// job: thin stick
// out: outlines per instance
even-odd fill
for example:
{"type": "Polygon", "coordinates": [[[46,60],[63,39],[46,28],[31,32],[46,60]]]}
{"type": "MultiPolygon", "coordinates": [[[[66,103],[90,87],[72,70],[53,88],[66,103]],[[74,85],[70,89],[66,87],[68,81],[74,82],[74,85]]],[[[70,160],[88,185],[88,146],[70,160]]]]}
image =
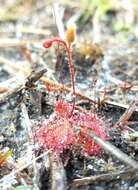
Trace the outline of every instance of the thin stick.
{"type": "MultiPolygon", "coordinates": [[[[116,147],[109,142],[103,140],[92,132],[90,131],[88,131],[86,135],[88,135],[90,137],[98,144],[106,151],[110,153],[121,161],[122,161],[127,165],[128,165],[133,168],[136,169],[138,169],[138,162],[137,162],[129,157],[129,156],[121,151],[116,147]]],[[[86,133],[85,131],[84,133],[86,133]]]]}
{"type": "Polygon", "coordinates": [[[75,187],[84,186],[92,184],[97,184],[103,181],[103,182],[107,181],[110,182],[108,181],[123,179],[123,180],[136,179],[138,178],[138,170],[136,169],[130,168],[132,169],[130,169],[123,171],[116,172],[112,173],[103,174],[95,176],[86,177],[79,179],[77,179],[73,180],[73,182],[71,186],[75,187]]]}
{"type": "MultiPolygon", "coordinates": [[[[41,80],[42,81],[44,82],[46,86],[48,86],[55,87],[55,91],[61,91],[59,90],[63,91],[70,92],[73,90],[65,85],[63,85],[57,82],[55,82],[45,77],[42,77],[41,80]]],[[[86,96],[77,91],[75,92],[76,96],[77,96],[85,100],[87,100],[93,104],[97,104],[98,103],[93,100],[93,99],[86,96]]]]}
{"type": "MultiPolygon", "coordinates": [[[[70,92],[73,90],[71,88],[67,87],[67,86],[54,81],[47,78],[47,77],[43,77],[39,80],[43,81],[46,86],[51,86],[56,91],[61,91],[59,90],[63,91],[70,92]]],[[[0,63],[7,64],[8,66],[9,67],[16,71],[21,72],[25,75],[27,76],[30,72],[31,71],[27,68],[24,68],[14,63],[13,63],[7,59],[1,56],[0,57],[0,63]]],[[[90,97],[86,96],[80,92],[78,91],[75,92],[75,93],[77,97],[79,97],[84,100],[86,100],[93,104],[97,104],[97,102],[95,102],[93,97],[90,97]]],[[[119,103],[113,101],[105,100],[105,103],[115,106],[120,107],[127,109],[130,106],[128,105],[127,105],[119,103]]],[[[6,98],[0,98],[4,100],[6,98]]],[[[134,110],[138,112],[138,109],[134,110]]]]}
{"type": "Polygon", "coordinates": [[[32,155],[33,161],[34,159],[33,164],[33,168],[34,174],[33,181],[34,187],[36,190],[39,189],[37,183],[37,172],[38,174],[37,170],[35,158],[35,154],[34,154],[33,150],[30,149],[31,146],[32,148],[34,144],[32,131],[31,127],[32,129],[32,125],[29,118],[27,109],[25,104],[22,102],[21,104],[22,116],[23,120],[23,124],[28,136],[29,145],[28,146],[28,153],[31,157],[32,155]]]}
{"type": "MultiPolygon", "coordinates": [[[[130,108],[129,107],[129,105],[116,102],[108,100],[105,100],[105,103],[115,106],[120,107],[126,109],[130,108]]],[[[138,111],[137,107],[135,111],[138,112],[138,111]]]]}
{"type": "Polygon", "coordinates": [[[6,177],[7,179],[16,175],[26,168],[30,165],[32,165],[34,161],[36,161],[43,157],[47,155],[51,150],[49,150],[43,153],[39,156],[34,159],[35,160],[32,160],[29,162],[25,164],[21,167],[20,168],[15,170],[16,171],[13,171],[9,174],[5,176],[1,179],[0,178],[0,183],[2,183],[5,179],[6,177]]]}
{"type": "Polygon", "coordinates": [[[133,113],[136,109],[138,102],[138,97],[136,97],[135,100],[132,101],[130,105],[125,111],[124,113],[116,123],[115,126],[120,125],[126,124],[124,123],[127,122],[130,118],[133,113]]]}
{"type": "Polygon", "coordinates": [[[66,175],[63,164],[61,160],[60,156],[55,153],[51,152],[53,153],[49,154],[50,156],[51,172],[52,184],[52,188],[50,189],[55,190],[65,190],[66,188],[66,175]]]}

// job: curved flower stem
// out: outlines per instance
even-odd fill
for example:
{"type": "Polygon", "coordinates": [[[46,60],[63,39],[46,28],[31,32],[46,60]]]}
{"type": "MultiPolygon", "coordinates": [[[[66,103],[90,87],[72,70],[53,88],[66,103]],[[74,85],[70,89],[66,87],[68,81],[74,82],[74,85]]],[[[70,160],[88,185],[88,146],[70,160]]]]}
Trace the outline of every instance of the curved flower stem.
{"type": "Polygon", "coordinates": [[[75,75],[73,63],[72,56],[72,51],[71,44],[67,44],[66,41],[65,41],[58,37],[53,37],[55,38],[48,39],[44,42],[43,46],[46,48],[47,48],[51,47],[54,42],[56,42],[58,44],[62,44],[65,48],[67,53],[68,61],[69,70],[71,79],[72,87],[73,101],[72,110],[70,114],[70,118],[73,114],[73,112],[75,108],[75,95],[76,97],[75,90],[75,75]]]}

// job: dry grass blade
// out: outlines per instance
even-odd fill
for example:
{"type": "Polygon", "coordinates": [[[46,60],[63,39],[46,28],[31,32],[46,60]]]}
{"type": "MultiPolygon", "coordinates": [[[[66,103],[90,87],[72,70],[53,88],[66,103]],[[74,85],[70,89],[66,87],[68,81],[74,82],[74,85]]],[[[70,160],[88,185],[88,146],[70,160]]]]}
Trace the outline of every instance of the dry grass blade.
{"type": "Polygon", "coordinates": [[[63,39],[65,38],[65,34],[64,25],[62,20],[63,18],[62,19],[63,15],[63,13],[61,16],[61,12],[59,8],[59,4],[58,3],[54,3],[53,6],[53,13],[55,18],[55,22],[57,27],[59,36],[63,39]]]}

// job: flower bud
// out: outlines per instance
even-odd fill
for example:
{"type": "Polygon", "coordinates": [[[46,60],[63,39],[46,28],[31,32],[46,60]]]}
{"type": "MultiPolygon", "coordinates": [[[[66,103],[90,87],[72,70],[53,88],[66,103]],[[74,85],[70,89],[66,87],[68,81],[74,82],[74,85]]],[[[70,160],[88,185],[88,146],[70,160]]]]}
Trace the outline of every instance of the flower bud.
{"type": "Polygon", "coordinates": [[[45,48],[50,48],[52,46],[53,40],[54,39],[48,39],[44,41],[43,46],[45,48]]]}
{"type": "Polygon", "coordinates": [[[69,24],[67,27],[66,36],[66,40],[69,45],[70,45],[75,41],[76,35],[76,25],[74,24],[69,24]]]}

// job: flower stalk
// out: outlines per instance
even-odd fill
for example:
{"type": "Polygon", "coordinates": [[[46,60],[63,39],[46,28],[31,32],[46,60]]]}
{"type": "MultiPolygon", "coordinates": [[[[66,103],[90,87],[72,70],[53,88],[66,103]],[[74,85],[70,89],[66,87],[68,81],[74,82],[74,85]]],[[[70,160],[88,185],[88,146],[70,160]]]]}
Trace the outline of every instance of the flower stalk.
{"type": "Polygon", "coordinates": [[[67,53],[68,61],[69,70],[71,79],[72,91],[73,102],[72,106],[72,110],[70,116],[71,117],[72,117],[74,109],[75,109],[75,99],[76,95],[75,84],[75,73],[73,64],[72,55],[72,43],[74,42],[76,33],[76,28],[72,26],[68,28],[66,34],[66,41],[61,39],[60,37],[55,37],[45,40],[43,44],[43,47],[48,48],[50,48],[53,44],[54,42],[58,44],[59,45],[63,45],[67,53]]]}

